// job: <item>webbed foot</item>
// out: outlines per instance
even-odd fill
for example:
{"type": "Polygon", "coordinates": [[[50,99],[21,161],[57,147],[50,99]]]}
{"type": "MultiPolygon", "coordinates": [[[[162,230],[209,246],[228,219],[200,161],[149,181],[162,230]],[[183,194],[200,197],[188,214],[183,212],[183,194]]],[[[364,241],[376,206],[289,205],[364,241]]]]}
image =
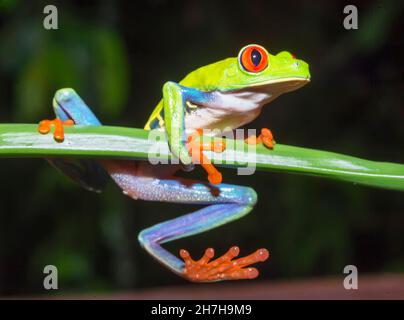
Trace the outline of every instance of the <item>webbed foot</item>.
{"type": "Polygon", "coordinates": [[[195,262],[191,257],[188,251],[181,249],[180,254],[185,263],[184,273],[183,276],[187,279],[194,282],[209,282],[225,280],[252,279],[256,278],[259,274],[258,270],[249,266],[255,263],[265,261],[269,256],[269,252],[265,249],[259,249],[253,253],[247,256],[233,260],[232,259],[238,256],[240,251],[237,246],[233,246],[222,256],[212,261],[210,261],[214,256],[214,249],[210,248],[206,249],[205,253],[201,259],[195,262]]]}

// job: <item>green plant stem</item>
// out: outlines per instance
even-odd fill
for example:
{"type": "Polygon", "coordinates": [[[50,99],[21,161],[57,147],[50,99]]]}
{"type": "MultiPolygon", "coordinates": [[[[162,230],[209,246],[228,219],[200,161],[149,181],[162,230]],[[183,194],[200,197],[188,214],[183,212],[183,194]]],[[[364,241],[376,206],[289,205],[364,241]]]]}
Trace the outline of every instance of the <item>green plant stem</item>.
{"type": "MultiPolygon", "coordinates": [[[[0,157],[6,158],[25,157],[33,158],[52,157],[108,158],[145,160],[152,159],[152,161],[172,159],[164,134],[160,134],[159,142],[149,137],[150,132],[140,129],[105,126],[77,126],[65,128],[66,136],[64,143],[59,143],[54,141],[52,134],[42,135],[37,132],[37,125],[29,124],[1,124],[0,129],[0,157]],[[150,150],[159,152],[151,156],[150,150]]],[[[220,153],[206,152],[207,156],[218,166],[237,167],[245,167],[249,160],[249,165],[256,166],[256,170],[306,174],[335,179],[371,186],[400,190],[404,190],[404,165],[392,163],[371,161],[330,152],[278,144],[272,151],[258,144],[255,152],[248,152],[249,146],[240,141],[226,139],[227,151],[220,153]]]]}

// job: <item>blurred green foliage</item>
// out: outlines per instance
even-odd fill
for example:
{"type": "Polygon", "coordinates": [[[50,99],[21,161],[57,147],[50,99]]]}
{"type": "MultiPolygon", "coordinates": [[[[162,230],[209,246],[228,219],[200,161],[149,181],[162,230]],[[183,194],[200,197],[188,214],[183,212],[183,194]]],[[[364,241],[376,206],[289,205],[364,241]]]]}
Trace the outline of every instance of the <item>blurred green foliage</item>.
{"type": "MultiPolygon", "coordinates": [[[[126,100],[128,92],[128,64],[123,42],[116,31],[111,28],[97,24],[91,24],[70,14],[66,14],[62,11],[58,22],[63,27],[54,32],[45,30],[41,22],[44,15],[28,15],[26,4],[21,4],[15,10],[15,14],[2,29],[0,56],[2,70],[14,75],[13,95],[15,102],[13,113],[16,120],[30,122],[35,121],[49,111],[49,101],[56,89],[64,87],[74,87],[80,92],[87,92],[92,93],[92,103],[97,106],[97,111],[108,117],[120,114],[126,100]]],[[[38,11],[41,6],[34,6],[38,11]]]]}
{"type": "MultiPolygon", "coordinates": [[[[399,1],[351,1],[359,9],[359,30],[347,31],[342,27],[344,1],[329,2],[271,1],[256,0],[227,2],[154,0],[137,2],[90,1],[54,2],[59,11],[59,30],[47,31],[42,25],[44,3],[3,0],[0,4],[0,122],[33,122],[52,116],[51,103],[54,90],[67,86],[74,87],[105,124],[141,127],[160,97],[162,84],[168,80],[178,80],[194,68],[237,54],[239,48],[250,42],[260,43],[273,52],[288,50],[310,63],[313,82],[303,89],[275,100],[250,127],[270,127],[281,143],[335,151],[371,159],[404,163],[404,133],[401,59],[403,55],[402,36],[403,6],[399,1]]],[[[137,244],[137,234],[141,229],[197,208],[192,206],[134,201],[124,196],[112,182],[102,195],[85,192],[40,160],[1,160],[0,179],[2,183],[0,201],[0,294],[45,293],[42,286],[44,265],[53,264],[59,267],[59,293],[120,290],[158,285],[184,284],[182,280],[155,263],[137,244]]],[[[404,204],[402,193],[307,177],[261,173],[251,176],[236,176],[234,170],[224,170],[225,182],[253,186],[259,195],[259,201],[253,212],[244,219],[189,239],[182,239],[166,245],[174,253],[184,246],[196,255],[211,245],[218,253],[237,243],[244,253],[266,246],[271,252],[270,262],[261,266],[263,279],[341,275],[344,265],[355,264],[361,272],[404,272],[404,204]]],[[[189,176],[202,177],[198,169],[189,176]]]]}

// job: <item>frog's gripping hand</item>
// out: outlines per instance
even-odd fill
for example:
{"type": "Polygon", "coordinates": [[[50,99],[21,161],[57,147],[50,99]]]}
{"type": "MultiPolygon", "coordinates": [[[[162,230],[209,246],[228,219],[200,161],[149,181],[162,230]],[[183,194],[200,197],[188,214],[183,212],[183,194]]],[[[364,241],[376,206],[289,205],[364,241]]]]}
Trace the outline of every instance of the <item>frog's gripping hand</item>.
{"type": "Polygon", "coordinates": [[[265,146],[270,149],[273,149],[275,144],[276,144],[275,140],[273,139],[273,135],[270,129],[266,128],[262,128],[264,129],[261,129],[261,134],[257,137],[254,135],[250,136],[245,139],[245,143],[250,144],[258,144],[262,143],[265,146]]]}
{"type": "MultiPolygon", "coordinates": [[[[62,143],[65,139],[64,130],[64,126],[70,126],[75,124],[80,125],[101,125],[101,123],[89,108],[74,90],[69,88],[65,88],[57,91],[53,100],[53,107],[56,117],[54,120],[44,120],[39,123],[38,130],[41,134],[48,134],[54,127],[53,136],[56,142],[62,143]]],[[[80,185],[86,189],[92,191],[99,192],[103,190],[108,180],[108,176],[103,168],[95,160],[89,159],[79,159],[75,160],[65,159],[58,159],[47,159],[51,164],[80,185]]]]}
{"type": "Polygon", "coordinates": [[[55,140],[58,142],[63,142],[64,140],[64,126],[70,126],[74,125],[74,121],[70,119],[63,121],[58,118],[53,119],[55,120],[44,120],[39,123],[38,131],[42,134],[46,134],[50,132],[52,126],[54,126],[54,131],[53,135],[55,140]]]}

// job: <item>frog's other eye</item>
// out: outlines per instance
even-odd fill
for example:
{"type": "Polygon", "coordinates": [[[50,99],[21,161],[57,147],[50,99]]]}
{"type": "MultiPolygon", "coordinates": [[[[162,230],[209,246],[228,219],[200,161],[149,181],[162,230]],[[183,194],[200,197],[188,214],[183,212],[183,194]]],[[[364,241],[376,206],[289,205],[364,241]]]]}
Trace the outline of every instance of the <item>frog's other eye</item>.
{"type": "Polygon", "coordinates": [[[245,71],[255,73],[263,71],[267,67],[268,63],[268,54],[266,50],[262,47],[257,45],[249,45],[244,48],[240,51],[239,58],[239,62],[242,67],[245,71]]]}

